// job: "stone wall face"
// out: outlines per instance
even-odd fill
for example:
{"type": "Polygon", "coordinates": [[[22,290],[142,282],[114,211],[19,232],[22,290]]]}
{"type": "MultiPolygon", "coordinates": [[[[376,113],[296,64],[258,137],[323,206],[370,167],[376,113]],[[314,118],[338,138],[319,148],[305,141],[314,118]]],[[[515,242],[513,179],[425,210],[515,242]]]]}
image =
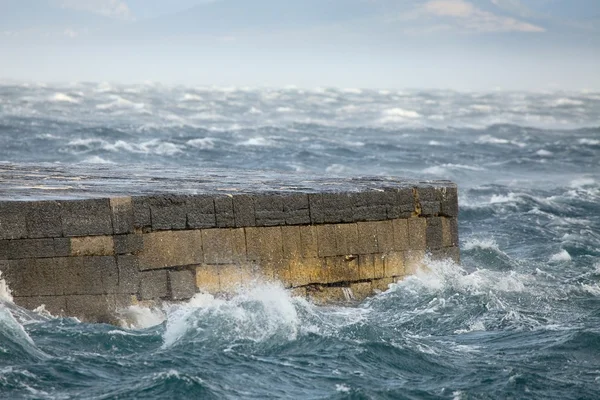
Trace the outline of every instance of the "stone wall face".
{"type": "Polygon", "coordinates": [[[146,301],[179,301],[189,299],[196,293],[228,294],[256,279],[277,281],[297,295],[306,297],[317,303],[361,300],[416,270],[427,252],[437,258],[450,258],[458,262],[457,188],[453,183],[444,182],[430,185],[389,187],[361,192],[326,193],[212,195],[125,197],[85,200],[65,200],[30,202],[0,202],[0,268],[17,304],[32,309],[43,304],[50,313],[72,316],[91,322],[112,322],[115,309],[146,301]]]}

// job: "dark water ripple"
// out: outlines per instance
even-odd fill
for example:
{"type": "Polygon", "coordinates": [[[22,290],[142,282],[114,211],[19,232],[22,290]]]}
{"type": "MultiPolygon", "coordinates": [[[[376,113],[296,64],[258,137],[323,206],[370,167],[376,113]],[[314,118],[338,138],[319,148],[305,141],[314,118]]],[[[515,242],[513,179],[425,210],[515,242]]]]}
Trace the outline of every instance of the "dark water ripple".
{"type": "Polygon", "coordinates": [[[462,265],[430,261],[428,271],[411,277],[355,308],[317,307],[290,296],[278,287],[260,285],[227,301],[200,295],[189,303],[160,310],[133,308],[123,312],[123,327],[91,325],[22,310],[11,303],[6,290],[0,287],[4,300],[0,308],[0,398],[56,399],[223,398],[404,399],[596,399],[600,390],[600,93],[458,93],[443,91],[386,92],[382,91],[163,87],[158,85],[116,86],[83,83],[64,86],[0,85],[0,160],[15,163],[115,163],[177,167],[190,172],[203,167],[274,169],[342,175],[396,175],[417,178],[448,178],[459,182],[462,265]]]}

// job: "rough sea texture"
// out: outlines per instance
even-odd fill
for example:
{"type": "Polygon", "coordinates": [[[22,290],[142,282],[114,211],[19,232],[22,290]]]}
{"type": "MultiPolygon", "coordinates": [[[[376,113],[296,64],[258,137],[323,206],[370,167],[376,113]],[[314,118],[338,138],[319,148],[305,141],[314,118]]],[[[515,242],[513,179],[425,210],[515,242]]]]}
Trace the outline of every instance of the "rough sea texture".
{"type": "Polygon", "coordinates": [[[449,178],[459,183],[462,266],[447,262],[429,262],[429,271],[411,277],[356,307],[318,307],[291,296],[279,287],[260,283],[228,300],[199,295],[188,303],[157,310],[138,308],[123,310],[123,326],[92,325],[21,309],[11,303],[9,290],[0,280],[0,398],[13,399],[309,398],[314,399],[597,399],[600,393],[600,93],[460,93],[448,91],[387,91],[164,87],[159,85],[113,86],[106,84],[76,84],[60,86],[0,84],[0,163],[111,163],[176,167],[184,173],[201,175],[203,167],[283,170],[334,175],[392,175],[413,178],[449,178]]]}

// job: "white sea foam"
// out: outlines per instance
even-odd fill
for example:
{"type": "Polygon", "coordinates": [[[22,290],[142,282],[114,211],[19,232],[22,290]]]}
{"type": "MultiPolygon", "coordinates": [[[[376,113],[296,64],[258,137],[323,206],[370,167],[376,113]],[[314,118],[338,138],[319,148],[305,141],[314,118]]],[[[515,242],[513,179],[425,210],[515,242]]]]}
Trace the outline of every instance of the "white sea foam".
{"type": "Polygon", "coordinates": [[[271,146],[275,143],[274,142],[267,138],[263,137],[253,137],[255,138],[250,138],[240,143],[239,144],[239,145],[244,146],[252,146],[267,147],[271,146]]]}
{"type": "Polygon", "coordinates": [[[135,109],[139,110],[145,107],[145,103],[136,103],[117,95],[111,95],[110,97],[113,101],[96,105],[96,108],[100,110],[108,110],[129,109],[135,109]]]}
{"type": "Polygon", "coordinates": [[[121,327],[129,329],[144,329],[158,325],[164,322],[166,318],[165,312],[161,309],[156,307],[148,307],[137,305],[133,305],[118,311],[119,320],[121,327]]]}
{"type": "Polygon", "coordinates": [[[471,105],[470,108],[476,111],[488,113],[492,111],[493,109],[493,107],[489,105],[481,104],[473,104],[475,105],[471,105]]]}
{"type": "Polygon", "coordinates": [[[583,101],[569,98],[559,98],[553,102],[554,107],[569,106],[580,106],[584,104],[584,102],[583,101]]]}
{"type": "Polygon", "coordinates": [[[6,282],[2,277],[2,271],[0,271],[0,303],[1,301],[5,301],[12,302],[13,300],[12,293],[6,282]]]}
{"type": "Polygon", "coordinates": [[[412,110],[407,110],[400,108],[393,108],[384,111],[384,119],[388,121],[398,120],[411,119],[417,119],[422,116],[417,112],[412,110]]]}
{"type": "Polygon", "coordinates": [[[584,145],[596,146],[600,145],[600,140],[596,139],[593,139],[583,138],[578,140],[578,143],[584,145]]]}
{"type": "Polygon", "coordinates": [[[79,103],[79,100],[75,99],[75,98],[63,93],[56,93],[52,98],[53,101],[58,102],[72,103],[73,104],[79,103]]]}
{"type": "Polygon", "coordinates": [[[99,156],[95,155],[94,155],[83,160],[82,163],[87,164],[114,164],[114,162],[103,158],[99,156]]]}
{"type": "Polygon", "coordinates": [[[572,180],[570,183],[570,187],[575,188],[582,188],[588,186],[592,186],[596,184],[596,183],[595,179],[588,177],[582,177],[572,180]]]}
{"type": "Polygon", "coordinates": [[[335,387],[337,392],[345,393],[349,393],[351,389],[347,385],[343,384],[336,384],[336,386],[335,387]]]}
{"type": "Polygon", "coordinates": [[[562,249],[561,251],[555,254],[554,254],[550,257],[550,261],[557,262],[567,261],[571,261],[572,259],[571,255],[566,250],[562,249]]]}
{"type": "Polygon", "coordinates": [[[199,102],[204,100],[203,97],[200,96],[196,94],[187,93],[183,95],[182,101],[187,102],[199,102]]]}
{"type": "Polygon", "coordinates": [[[464,250],[471,250],[479,248],[480,249],[491,249],[500,252],[499,246],[494,239],[488,238],[472,238],[467,240],[463,247],[464,250]]]}
{"type": "Polygon", "coordinates": [[[536,154],[541,157],[550,157],[554,155],[555,154],[549,151],[544,149],[541,149],[537,151],[536,154]]]}

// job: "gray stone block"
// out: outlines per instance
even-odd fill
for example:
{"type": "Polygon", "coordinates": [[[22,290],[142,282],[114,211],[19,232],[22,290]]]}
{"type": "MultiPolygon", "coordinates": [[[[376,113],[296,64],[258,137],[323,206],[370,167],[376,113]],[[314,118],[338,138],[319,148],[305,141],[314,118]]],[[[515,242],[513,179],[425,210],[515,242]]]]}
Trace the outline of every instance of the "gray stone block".
{"type": "Polygon", "coordinates": [[[62,237],[62,229],[60,203],[56,201],[38,201],[29,203],[29,209],[26,217],[28,236],[30,238],[47,238],[62,237]]]}
{"type": "Polygon", "coordinates": [[[187,211],[186,198],[182,196],[168,196],[161,196],[152,198],[150,202],[150,206],[152,226],[152,231],[169,230],[182,230],[187,228],[187,211]]]}
{"type": "Polygon", "coordinates": [[[288,195],[283,195],[282,199],[284,207],[285,221],[287,225],[307,225],[311,223],[310,214],[309,199],[307,194],[290,194],[288,195]]]}
{"type": "Polygon", "coordinates": [[[27,208],[27,203],[23,202],[0,202],[0,239],[18,239],[27,238],[27,226],[26,222],[27,208]]]}
{"type": "Polygon", "coordinates": [[[266,194],[255,197],[256,226],[276,226],[285,225],[284,200],[279,194],[266,194]]]}
{"type": "Polygon", "coordinates": [[[84,200],[65,201],[61,202],[61,215],[63,231],[63,235],[68,237],[77,236],[111,235],[113,232],[110,204],[108,199],[90,199],[84,200]]]}
{"type": "Polygon", "coordinates": [[[8,258],[8,243],[9,241],[4,239],[0,239],[0,260],[7,260],[8,258]]]}
{"type": "Polygon", "coordinates": [[[334,223],[354,222],[352,197],[345,193],[324,193],[322,194],[310,194],[309,197],[311,220],[312,224],[334,223]]]}
{"type": "Polygon", "coordinates": [[[188,270],[184,270],[180,271],[169,271],[169,280],[171,291],[171,300],[185,300],[189,299],[195,295],[196,291],[196,281],[195,272],[188,270]]]}
{"type": "Polygon", "coordinates": [[[441,210],[439,201],[425,201],[427,202],[422,201],[421,203],[420,201],[421,211],[421,215],[424,216],[438,216],[441,210]]]}
{"type": "Polygon", "coordinates": [[[66,309],[69,316],[73,316],[83,321],[91,323],[101,323],[112,324],[116,323],[114,316],[115,305],[113,296],[101,295],[74,295],[70,296],[66,296],[66,309]]]}
{"type": "Polygon", "coordinates": [[[88,295],[92,294],[97,295],[111,293],[116,293],[118,289],[118,270],[116,264],[115,257],[109,256],[100,256],[98,257],[71,257],[54,259],[57,265],[56,270],[57,286],[61,289],[59,294],[70,295],[88,295]]]}
{"type": "Polygon", "coordinates": [[[3,271],[3,277],[7,283],[12,292],[13,296],[21,297],[28,296],[50,296],[58,294],[57,291],[57,280],[55,274],[55,259],[22,259],[8,261],[7,265],[3,271]]]}
{"type": "Polygon", "coordinates": [[[235,221],[232,197],[228,196],[220,196],[214,198],[215,211],[216,221],[216,227],[222,228],[235,227],[235,221]]]}
{"type": "Polygon", "coordinates": [[[55,257],[69,257],[71,254],[71,239],[69,238],[55,238],[53,239],[54,245],[54,251],[55,257]]]}
{"type": "Polygon", "coordinates": [[[457,217],[459,212],[458,199],[458,192],[456,187],[450,186],[440,191],[441,203],[441,215],[449,217],[457,217]]]}
{"type": "Polygon", "coordinates": [[[427,250],[432,250],[439,249],[443,247],[443,233],[442,222],[441,217],[431,217],[427,219],[426,234],[426,246],[427,250]]]}
{"type": "Polygon", "coordinates": [[[14,297],[14,303],[20,306],[29,310],[33,310],[43,305],[45,310],[52,314],[54,316],[63,316],[66,311],[66,301],[64,296],[35,296],[31,297],[14,297]]]}
{"type": "Polygon", "coordinates": [[[256,226],[256,217],[255,212],[254,197],[249,195],[238,195],[233,197],[233,202],[235,222],[235,227],[251,227],[256,226]]]}
{"type": "Polygon", "coordinates": [[[134,228],[139,229],[150,228],[152,224],[151,218],[150,205],[150,198],[143,196],[132,197],[133,218],[134,228]]]}
{"type": "Polygon", "coordinates": [[[415,211],[415,201],[414,196],[413,189],[409,187],[399,188],[389,189],[391,193],[392,197],[392,204],[388,205],[387,213],[388,219],[409,218],[415,211]]]}
{"type": "Polygon", "coordinates": [[[215,206],[213,197],[202,195],[200,196],[193,196],[188,198],[186,203],[187,217],[187,227],[190,229],[199,229],[212,228],[216,227],[215,206]]]}
{"type": "Polygon", "coordinates": [[[113,236],[114,246],[115,253],[120,255],[125,254],[136,254],[142,250],[143,246],[143,239],[141,234],[127,234],[123,235],[117,235],[113,236]]]}
{"type": "Polygon", "coordinates": [[[121,197],[117,198],[111,198],[110,202],[112,213],[111,213],[114,234],[123,234],[132,233],[134,230],[134,217],[132,199],[131,197],[121,197]]]}
{"type": "Polygon", "coordinates": [[[39,258],[50,258],[55,257],[54,239],[51,238],[47,239],[32,239],[12,240],[8,241],[7,256],[8,259],[39,258]]]}
{"type": "Polygon", "coordinates": [[[151,271],[140,273],[140,296],[142,300],[154,300],[168,297],[168,279],[166,270],[159,270],[157,271],[151,271]]]}
{"type": "Polygon", "coordinates": [[[130,255],[117,255],[118,279],[118,284],[117,293],[122,294],[138,294],[140,289],[140,272],[137,257],[130,255]]]}
{"type": "Polygon", "coordinates": [[[438,249],[429,251],[430,256],[435,260],[439,260],[441,261],[446,260],[450,260],[456,263],[460,263],[460,251],[458,247],[448,247],[446,248],[438,249]]]}

